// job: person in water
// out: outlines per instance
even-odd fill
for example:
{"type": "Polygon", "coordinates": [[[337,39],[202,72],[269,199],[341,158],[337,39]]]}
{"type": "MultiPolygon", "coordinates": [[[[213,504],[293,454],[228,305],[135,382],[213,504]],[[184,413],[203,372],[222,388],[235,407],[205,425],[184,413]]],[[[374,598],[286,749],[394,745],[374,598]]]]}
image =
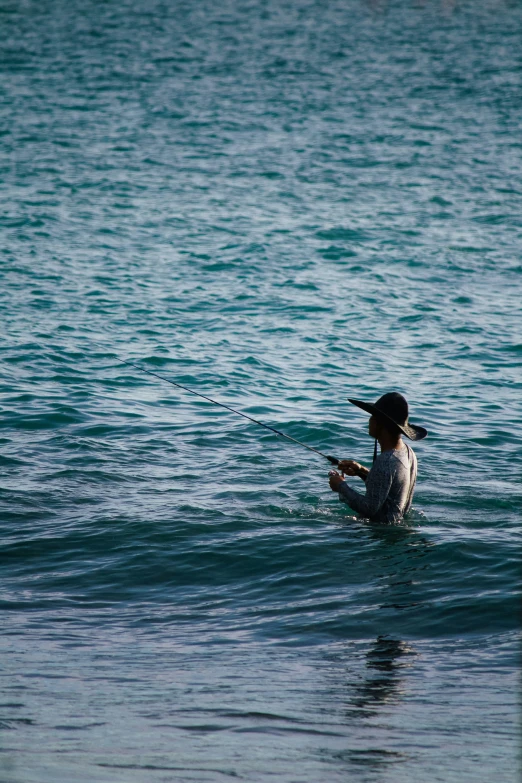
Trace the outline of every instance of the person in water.
{"type": "Polygon", "coordinates": [[[402,434],[414,441],[424,438],[428,433],[423,427],[413,425],[408,422],[408,403],[402,395],[396,392],[384,394],[375,404],[349,398],[351,403],[371,414],[368,430],[371,437],[375,438],[374,462],[371,470],[352,460],[340,460],[338,466],[341,474],[336,471],[330,471],[329,481],[332,491],[339,492],[339,499],[363,517],[380,524],[390,524],[399,522],[410,509],[417,475],[417,459],[411,447],[403,443],[402,434]],[[348,485],[343,474],[360,477],[366,483],[366,491],[363,495],[348,485]],[[380,444],[381,452],[377,458],[377,440],[380,444]]]}

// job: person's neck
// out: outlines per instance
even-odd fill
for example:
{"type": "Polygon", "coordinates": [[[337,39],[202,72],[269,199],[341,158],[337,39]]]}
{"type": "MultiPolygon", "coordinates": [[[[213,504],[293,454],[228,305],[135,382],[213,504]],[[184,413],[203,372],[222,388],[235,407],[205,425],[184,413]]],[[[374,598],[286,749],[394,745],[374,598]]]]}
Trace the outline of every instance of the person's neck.
{"type": "Polygon", "coordinates": [[[383,433],[378,439],[379,444],[382,452],[393,450],[398,450],[403,447],[402,436],[394,436],[387,433],[383,433]]]}

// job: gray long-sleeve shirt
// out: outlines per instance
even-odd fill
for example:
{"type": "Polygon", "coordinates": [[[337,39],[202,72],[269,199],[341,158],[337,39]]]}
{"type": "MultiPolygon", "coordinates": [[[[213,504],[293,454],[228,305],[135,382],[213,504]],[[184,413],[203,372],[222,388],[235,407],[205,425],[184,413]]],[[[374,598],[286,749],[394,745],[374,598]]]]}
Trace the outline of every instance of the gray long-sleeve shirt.
{"type": "Polygon", "coordinates": [[[340,486],[339,493],[339,499],[362,516],[380,524],[389,524],[397,522],[407,513],[411,505],[417,474],[417,461],[414,453],[410,447],[405,444],[398,450],[383,451],[377,458],[366,479],[366,491],[364,495],[356,491],[344,481],[340,486]]]}

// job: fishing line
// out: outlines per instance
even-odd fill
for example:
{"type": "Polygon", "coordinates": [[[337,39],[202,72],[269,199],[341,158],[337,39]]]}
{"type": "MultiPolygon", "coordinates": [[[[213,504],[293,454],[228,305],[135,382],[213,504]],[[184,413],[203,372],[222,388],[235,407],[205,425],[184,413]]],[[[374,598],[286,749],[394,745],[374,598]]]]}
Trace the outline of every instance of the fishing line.
{"type": "MultiPolygon", "coordinates": [[[[271,431],[280,436],[317,454],[326,459],[332,464],[337,466],[340,462],[337,458],[327,455],[320,451],[282,432],[223,403],[217,401],[205,395],[187,387],[179,383],[166,378],[133,362],[123,359],[112,351],[108,351],[121,363],[135,368],[144,373],[159,379],[185,391],[191,394],[199,397],[213,404],[221,407],[250,421],[271,431]]],[[[94,343],[100,347],[104,347],[98,343],[94,343]]]]}

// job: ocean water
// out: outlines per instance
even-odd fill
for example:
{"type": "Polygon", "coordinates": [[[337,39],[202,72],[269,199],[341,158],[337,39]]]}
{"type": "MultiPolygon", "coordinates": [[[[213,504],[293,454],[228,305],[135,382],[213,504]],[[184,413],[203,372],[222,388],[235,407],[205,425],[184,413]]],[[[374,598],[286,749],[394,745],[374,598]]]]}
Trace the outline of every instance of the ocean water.
{"type": "Polygon", "coordinates": [[[140,783],[243,780],[318,783],[515,782],[519,774],[521,415],[522,6],[514,1],[406,0],[170,0],[1,0],[1,27],[0,484],[1,578],[0,783],[140,783]],[[327,487],[328,462],[235,415],[117,361],[118,356],[227,404],[328,454],[371,462],[366,416],[346,398],[374,399],[393,389],[408,396],[412,421],[426,426],[430,436],[416,446],[419,476],[412,514],[401,526],[381,528],[354,517],[327,487]]]}

